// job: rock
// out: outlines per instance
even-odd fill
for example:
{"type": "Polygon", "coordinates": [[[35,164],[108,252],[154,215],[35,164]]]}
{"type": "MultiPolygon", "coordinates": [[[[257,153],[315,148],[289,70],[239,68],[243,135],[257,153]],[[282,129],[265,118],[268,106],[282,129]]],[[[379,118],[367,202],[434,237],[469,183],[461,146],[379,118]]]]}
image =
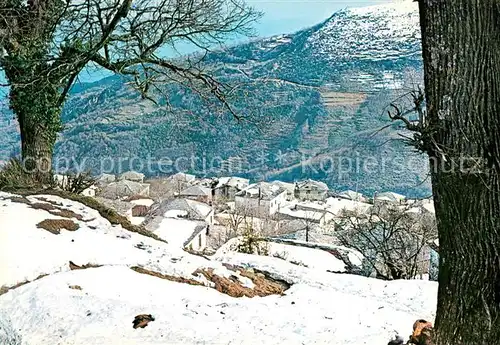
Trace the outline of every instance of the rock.
{"type": "Polygon", "coordinates": [[[133,322],[133,327],[134,329],[141,328],[145,328],[148,324],[150,322],[155,320],[155,318],[150,314],[141,314],[136,316],[133,322]]]}

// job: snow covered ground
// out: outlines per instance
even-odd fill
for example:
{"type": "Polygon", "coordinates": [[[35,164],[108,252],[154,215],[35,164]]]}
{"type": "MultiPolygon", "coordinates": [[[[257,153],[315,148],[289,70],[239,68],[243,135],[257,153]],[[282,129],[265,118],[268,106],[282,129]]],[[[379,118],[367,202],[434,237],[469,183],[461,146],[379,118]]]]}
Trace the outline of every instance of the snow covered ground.
{"type": "MultiPolygon", "coordinates": [[[[324,250],[317,249],[283,243],[267,242],[262,244],[268,254],[268,256],[281,259],[296,265],[310,268],[316,270],[342,273],[346,271],[346,263],[332,254],[324,250]]],[[[235,252],[237,247],[241,242],[242,237],[237,237],[230,240],[218,249],[213,258],[217,259],[235,252]]],[[[349,251],[349,258],[352,264],[358,266],[362,265],[362,258],[361,254],[355,256],[355,251],[344,248],[347,251],[349,251]]],[[[290,241],[298,244],[303,243],[300,241],[290,241]]]]}
{"type": "MultiPolygon", "coordinates": [[[[242,254],[228,251],[208,259],[186,253],[175,243],[164,243],[112,225],[95,211],[75,202],[52,196],[45,197],[82,216],[83,220],[72,219],[81,227],[75,231],[62,230],[58,236],[36,226],[41,220],[58,218],[44,210],[8,200],[9,194],[0,193],[0,286],[10,287],[21,282],[33,280],[0,296],[0,321],[7,320],[22,338],[24,344],[70,345],[133,344],[321,344],[340,345],[385,344],[396,331],[407,337],[416,318],[433,320],[437,287],[435,283],[423,281],[406,281],[388,282],[345,274],[327,273],[317,260],[334,260],[309,248],[299,259],[317,262],[309,268],[277,258],[242,254]],[[222,276],[235,276],[246,287],[252,283],[224,267],[223,263],[258,269],[293,285],[282,295],[248,298],[234,298],[211,288],[205,278],[191,274],[198,268],[211,268],[222,276]],[[197,280],[208,286],[193,286],[135,272],[128,266],[142,266],[160,273],[197,280]],[[137,314],[152,314],[155,319],[146,328],[133,329],[132,322],[137,314]],[[93,264],[101,267],[70,271],[69,260],[79,265],[93,264]],[[49,275],[35,280],[41,273],[49,275]],[[322,259],[312,260],[315,255],[322,259]]],[[[299,252],[273,244],[273,250],[286,249],[296,257],[299,252]]],[[[32,202],[42,202],[39,197],[27,197],[32,202]]]]}

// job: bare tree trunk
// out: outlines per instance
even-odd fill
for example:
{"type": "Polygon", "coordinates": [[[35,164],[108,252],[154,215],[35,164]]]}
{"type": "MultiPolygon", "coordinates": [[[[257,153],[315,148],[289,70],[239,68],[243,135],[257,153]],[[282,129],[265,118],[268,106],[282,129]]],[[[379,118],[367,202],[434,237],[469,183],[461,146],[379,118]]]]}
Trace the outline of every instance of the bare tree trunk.
{"type": "Polygon", "coordinates": [[[490,345],[500,343],[500,100],[500,0],[456,0],[450,1],[420,0],[420,8],[428,119],[423,140],[430,157],[432,181],[439,237],[440,262],[438,304],[436,319],[436,345],[490,345]]]}
{"type": "MultiPolygon", "coordinates": [[[[10,96],[10,106],[17,116],[20,128],[21,142],[21,149],[24,168],[38,181],[42,183],[47,183],[51,182],[52,176],[52,155],[58,132],[61,130],[60,119],[61,110],[57,103],[59,95],[58,88],[52,84],[45,87],[33,86],[11,87],[10,96]]],[[[15,78],[7,74],[8,77],[15,78]]]]}
{"type": "Polygon", "coordinates": [[[46,183],[50,182],[51,179],[53,147],[55,143],[48,132],[42,125],[34,124],[26,125],[28,115],[18,114],[20,124],[22,158],[26,171],[32,174],[39,182],[46,183]]]}

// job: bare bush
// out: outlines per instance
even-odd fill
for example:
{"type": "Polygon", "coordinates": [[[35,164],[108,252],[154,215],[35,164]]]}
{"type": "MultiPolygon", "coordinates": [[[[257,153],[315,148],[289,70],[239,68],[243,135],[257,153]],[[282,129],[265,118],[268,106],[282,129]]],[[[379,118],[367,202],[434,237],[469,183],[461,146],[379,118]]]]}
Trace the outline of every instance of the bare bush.
{"type": "Polygon", "coordinates": [[[4,165],[0,171],[0,189],[3,190],[29,189],[33,189],[41,187],[41,185],[32,175],[27,172],[23,164],[20,160],[16,159],[11,159],[4,165]]]}
{"type": "Polygon", "coordinates": [[[65,190],[71,193],[77,194],[81,193],[88,188],[94,185],[97,180],[91,176],[90,172],[84,172],[82,173],[72,174],[68,175],[68,182],[65,190]]]}
{"type": "Polygon", "coordinates": [[[370,275],[373,271],[378,278],[389,280],[398,279],[411,279],[420,274],[429,274],[430,254],[429,242],[437,237],[434,216],[424,212],[413,212],[407,207],[388,205],[376,205],[366,214],[343,214],[335,222],[337,237],[342,245],[355,249],[364,255],[365,274],[370,275]]]}

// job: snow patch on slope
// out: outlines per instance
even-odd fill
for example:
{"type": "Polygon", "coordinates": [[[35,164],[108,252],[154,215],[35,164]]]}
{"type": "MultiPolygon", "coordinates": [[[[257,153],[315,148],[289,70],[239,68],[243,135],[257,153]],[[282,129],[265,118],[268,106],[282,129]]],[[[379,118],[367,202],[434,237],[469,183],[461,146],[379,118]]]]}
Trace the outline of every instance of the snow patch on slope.
{"type": "Polygon", "coordinates": [[[314,54],[329,57],[333,60],[342,59],[363,59],[375,61],[380,60],[395,59],[405,56],[418,54],[420,50],[420,34],[418,4],[412,1],[406,0],[404,1],[359,8],[346,9],[336,13],[316,32],[309,38],[308,42],[311,46],[314,54]]]}
{"type": "MultiPolygon", "coordinates": [[[[46,272],[50,275],[14,289],[0,296],[0,315],[7,315],[26,344],[47,345],[156,344],[298,344],[309,343],[339,345],[384,344],[397,331],[403,335],[409,334],[416,318],[434,319],[437,284],[423,281],[406,281],[388,282],[345,274],[326,273],[323,267],[304,267],[276,258],[242,254],[229,251],[208,259],[187,253],[173,244],[166,244],[110,224],[95,211],[73,201],[50,197],[89,219],[96,218],[88,223],[76,220],[81,228],[74,232],[63,231],[58,236],[36,227],[37,222],[51,216],[46,211],[29,209],[28,205],[10,202],[0,192],[0,285],[12,285],[46,272]],[[233,298],[206,286],[194,286],[162,279],[133,271],[127,266],[142,265],[157,272],[204,281],[191,273],[199,268],[213,268],[216,274],[226,277],[234,276],[250,288],[253,283],[226,269],[223,264],[236,265],[267,272],[294,285],[281,296],[246,298],[233,298]],[[132,329],[132,321],[137,314],[152,314],[156,319],[143,329],[132,329]],[[70,259],[80,264],[95,263],[103,267],[70,271],[67,265],[70,259]]],[[[310,262],[327,258],[310,250],[310,262]]],[[[295,256],[300,251],[291,250],[295,256]]]]}

